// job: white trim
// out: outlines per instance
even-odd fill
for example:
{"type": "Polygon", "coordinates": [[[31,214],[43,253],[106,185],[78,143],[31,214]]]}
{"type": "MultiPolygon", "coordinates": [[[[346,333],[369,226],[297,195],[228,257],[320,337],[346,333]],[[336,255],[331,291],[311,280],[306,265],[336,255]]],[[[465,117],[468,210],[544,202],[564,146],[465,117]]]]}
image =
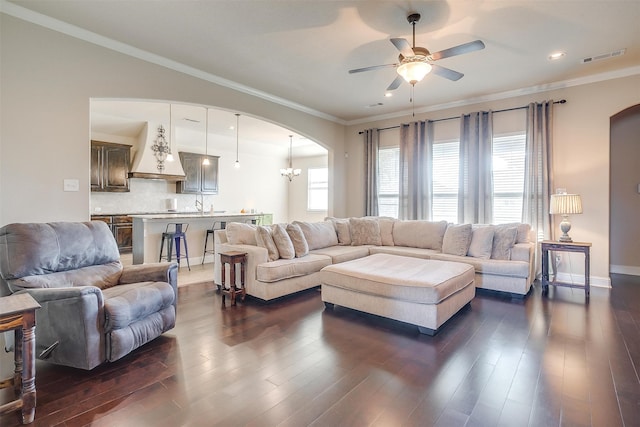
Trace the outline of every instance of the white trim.
{"type": "Polygon", "coordinates": [[[640,276],[640,267],[636,266],[613,265],[610,265],[610,272],[612,273],[629,275],[640,276]]]}
{"type": "MultiPolygon", "coordinates": [[[[563,272],[559,272],[556,277],[557,280],[561,282],[571,283],[583,285],[584,283],[584,274],[572,274],[563,272]]],[[[611,281],[610,277],[606,277],[590,276],[590,286],[597,287],[607,288],[611,288],[611,281]]]]}
{"type": "Polygon", "coordinates": [[[188,75],[259,98],[324,119],[344,125],[345,121],[333,116],[294,102],[241,84],[189,66],[109,38],[22,7],[4,0],[0,0],[0,12],[17,18],[67,35],[154,64],[188,75]]]}
{"type": "MultiPolygon", "coordinates": [[[[636,75],[640,73],[640,66],[633,66],[627,68],[556,82],[508,91],[485,95],[482,96],[419,108],[415,110],[416,114],[438,111],[452,108],[471,105],[479,103],[501,100],[566,88],[636,75]]],[[[346,122],[348,126],[390,119],[404,117],[412,114],[412,111],[408,110],[376,116],[372,116],[346,122]]]]}

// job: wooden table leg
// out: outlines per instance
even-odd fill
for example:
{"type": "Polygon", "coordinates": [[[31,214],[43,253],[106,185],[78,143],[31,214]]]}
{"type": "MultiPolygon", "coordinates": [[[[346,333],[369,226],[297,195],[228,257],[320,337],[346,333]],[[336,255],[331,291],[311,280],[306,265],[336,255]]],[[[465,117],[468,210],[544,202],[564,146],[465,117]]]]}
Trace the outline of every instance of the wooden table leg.
{"type": "Polygon", "coordinates": [[[23,359],[21,389],[21,397],[23,402],[22,413],[22,420],[23,424],[28,424],[33,422],[35,414],[36,399],[35,376],[35,320],[33,312],[28,320],[27,328],[23,331],[22,338],[22,347],[23,359]]]}
{"type": "Polygon", "coordinates": [[[225,306],[226,288],[225,284],[226,280],[226,262],[222,261],[221,264],[221,283],[222,303],[222,308],[226,307],[225,306]]]}
{"type": "Polygon", "coordinates": [[[231,305],[234,306],[236,305],[236,265],[235,263],[229,267],[231,268],[230,272],[230,281],[231,301],[231,305]]]}

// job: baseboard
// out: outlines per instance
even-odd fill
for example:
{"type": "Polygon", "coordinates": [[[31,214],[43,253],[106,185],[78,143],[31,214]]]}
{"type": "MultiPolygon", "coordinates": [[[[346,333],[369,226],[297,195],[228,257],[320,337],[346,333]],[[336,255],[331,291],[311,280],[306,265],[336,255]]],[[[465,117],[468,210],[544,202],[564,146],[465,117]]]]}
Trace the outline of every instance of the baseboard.
{"type": "Polygon", "coordinates": [[[610,266],[610,272],[613,273],[629,275],[640,276],[640,267],[636,266],[611,265],[610,266]]]}
{"type": "MultiPolygon", "coordinates": [[[[556,278],[558,281],[579,284],[584,284],[584,275],[580,274],[571,274],[563,272],[559,272],[556,278]]],[[[607,288],[611,288],[611,278],[607,277],[590,276],[590,286],[597,287],[607,288]]]]}

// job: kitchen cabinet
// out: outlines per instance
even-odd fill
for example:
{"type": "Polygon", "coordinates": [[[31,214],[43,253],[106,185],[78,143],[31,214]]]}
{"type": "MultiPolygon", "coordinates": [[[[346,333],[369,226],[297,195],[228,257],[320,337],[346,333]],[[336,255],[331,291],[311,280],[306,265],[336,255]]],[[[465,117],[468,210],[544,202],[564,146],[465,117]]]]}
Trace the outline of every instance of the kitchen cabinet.
{"type": "Polygon", "coordinates": [[[132,239],[133,233],[132,217],[125,215],[92,215],[90,220],[103,221],[108,225],[115,238],[120,253],[128,253],[132,251],[133,243],[132,239]]]}
{"type": "Polygon", "coordinates": [[[131,147],[127,145],[96,141],[91,141],[91,191],[98,192],[129,192],[129,182],[128,175],[130,168],[130,151],[131,147]]]}
{"type": "Polygon", "coordinates": [[[219,156],[209,156],[195,153],[179,152],[181,164],[185,173],[185,180],[176,182],[176,193],[205,194],[218,194],[218,162],[219,156]],[[205,158],[209,158],[209,165],[203,165],[202,163],[205,158]]]}

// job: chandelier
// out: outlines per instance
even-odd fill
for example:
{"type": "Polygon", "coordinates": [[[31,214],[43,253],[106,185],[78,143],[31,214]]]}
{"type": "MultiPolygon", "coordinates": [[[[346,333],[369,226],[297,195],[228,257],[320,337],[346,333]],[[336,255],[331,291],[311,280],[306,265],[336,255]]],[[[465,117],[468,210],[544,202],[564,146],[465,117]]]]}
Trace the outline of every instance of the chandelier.
{"type": "Polygon", "coordinates": [[[290,140],[289,155],[289,159],[288,168],[284,169],[280,169],[280,172],[282,176],[287,177],[290,182],[292,181],[293,177],[298,176],[301,174],[301,169],[293,169],[292,166],[292,135],[289,135],[290,140]]]}

